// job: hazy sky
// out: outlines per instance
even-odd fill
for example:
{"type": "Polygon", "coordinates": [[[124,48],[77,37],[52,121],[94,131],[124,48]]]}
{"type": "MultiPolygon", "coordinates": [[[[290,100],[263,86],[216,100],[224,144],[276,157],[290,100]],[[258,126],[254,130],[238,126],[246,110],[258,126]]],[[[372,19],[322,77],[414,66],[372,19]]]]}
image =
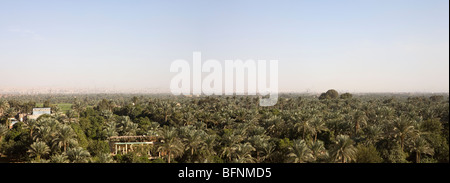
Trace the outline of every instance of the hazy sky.
{"type": "Polygon", "coordinates": [[[449,0],[296,0],[286,1],[238,0],[198,0],[194,1],[178,0],[141,1],[97,0],[51,0],[0,0],[0,88],[14,87],[103,87],[120,89],[131,88],[153,88],[168,89],[174,73],[169,73],[170,63],[176,59],[192,60],[192,51],[202,51],[203,60],[216,59],[222,61],[228,59],[279,59],[279,91],[320,92],[333,87],[339,91],[360,92],[449,92],[449,0]]]}

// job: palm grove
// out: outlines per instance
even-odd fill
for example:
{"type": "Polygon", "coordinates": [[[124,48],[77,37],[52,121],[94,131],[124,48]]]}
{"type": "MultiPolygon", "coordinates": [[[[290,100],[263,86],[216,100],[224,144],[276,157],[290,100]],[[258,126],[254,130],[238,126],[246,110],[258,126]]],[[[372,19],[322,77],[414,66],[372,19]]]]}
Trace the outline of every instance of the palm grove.
{"type": "Polygon", "coordinates": [[[418,163],[449,163],[449,105],[448,96],[365,95],[357,96],[347,93],[339,95],[335,90],[330,90],[317,97],[305,95],[282,95],[276,105],[271,107],[258,107],[258,98],[246,96],[219,96],[199,97],[151,95],[129,95],[121,94],[99,95],[53,95],[11,96],[0,100],[0,155],[11,162],[96,163],[173,163],[177,162],[222,163],[236,162],[241,163],[418,163]],[[131,135],[159,136],[163,143],[149,147],[150,151],[164,154],[161,158],[149,160],[148,155],[138,150],[125,154],[111,155],[107,137],[131,135]],[[9,117],[13,117],[18,113],[29,113],[39,103],[52,108],[52,115],[44,115],[35,120],[28,120],[15,124],[12,129],[7,128],[10,124],[9,117]],[[65,111],[59,107],[57,103],[71,103],[71,108],[65,111]]]}

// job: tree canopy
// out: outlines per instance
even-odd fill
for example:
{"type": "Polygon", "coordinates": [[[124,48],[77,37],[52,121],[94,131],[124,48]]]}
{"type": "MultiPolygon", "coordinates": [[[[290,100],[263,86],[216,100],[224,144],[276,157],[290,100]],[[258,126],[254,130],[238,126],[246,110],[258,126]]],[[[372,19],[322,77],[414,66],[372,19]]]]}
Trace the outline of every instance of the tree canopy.
{"type": "Polygon", "coordinates": [[[15,162],[48,162],[59,163],[116,162],[121,163],[138,162],[142,163],[153,162],[197,162],[282,163],[286,162],[303,163],[321,162],[334,163],[345,163],[448,162],[449,145],[449,105],[448,96],[434,95],[422,96],[400,95],[355,95],[348,93],[339,95],[337,91],[331,89],[321,95],[318,99],[311,95],[285,94],[280,95],[278,103],[272,107],[259,107],[259,97],[241,96],[202,96],[198,97],[161,95],[128,95],[122,94],[100,95],[56,95],[14,96],[0,99],[0,153],[15,162]],[[158,137],[161,143],[144,149],[136,149],[125,154],[112,155],[108,139],[113,136],[139,136],[158,137]],[[9,118],[25,113],[30,113],[33,107],[41,106],[42,104],[52,106],[63,104],[71,107],[63,112],[57,111],[40,117],[36,120],[30,119],[14,124],[10,130],[9,118]],[[151,159],[149,154],[144,151],[161,157],[151,159]]]}

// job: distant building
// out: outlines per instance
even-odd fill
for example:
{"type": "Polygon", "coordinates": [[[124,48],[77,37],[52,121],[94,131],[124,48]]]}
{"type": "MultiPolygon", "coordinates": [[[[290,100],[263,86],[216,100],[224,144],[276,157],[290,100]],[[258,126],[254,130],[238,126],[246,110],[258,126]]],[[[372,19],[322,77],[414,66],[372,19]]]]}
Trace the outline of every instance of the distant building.
{"type": "Polygon", "coordinates": [[[18,116],[18,118],[20,122],[24,122],[27,118],[28,114],[26,113],[19,113],[18,116]]]}
{"type": "Polygon", "coordinates": [[[9,129],[12,129],[13,125],[14,125],[20,121],[16,121],[18,120],[15,118],[9,118],[7,119],[11,122],[10,123],[9,129]]]}
{"type": "Polygon", "coordinates": [[[147,154],[149,159],[156,159],[162,156],[165,156],[165,153],[160,153],[159,151],[157,155],[156,153],[150,150],[153,148],[144,148],[147,147],[151,147],[153,146],[161,143],[161,139],[158,137],[154,136],[113,136],[108,138],[111,152],[111,154],[115,155],[120,154],[126,154],[129,152],[135,151],[139,149],[139,147],[142,151],[144,149],[146,150],[139,152],[147,154]]]}
{"type": "Polygon", "coordinates": [[[33,108],[33,110],[32,115],[28,115],[27,118],[28,119],[36,119],[40,116],[45,114],[49,114],[50,116],[51,112],[51,108],[33,108]]]}
{"type": "Polygon", "coordinates": [[[47,114],[51,114],[51,108],[33,108],[32,116],[33,115],[40,115],[47,114]]]}

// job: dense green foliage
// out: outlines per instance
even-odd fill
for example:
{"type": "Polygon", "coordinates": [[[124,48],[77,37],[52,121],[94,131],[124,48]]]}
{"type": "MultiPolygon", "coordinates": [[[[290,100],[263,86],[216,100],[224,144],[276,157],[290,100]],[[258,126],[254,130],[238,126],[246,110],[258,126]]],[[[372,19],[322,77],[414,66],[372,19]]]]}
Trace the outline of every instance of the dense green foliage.
{"type": "Polygon", "coordinates": [[[289,162],[302,163],[310,162],[325,163],[364,163],[449,162],[449,105],[448,96],[417,96],[353,95],[349,93],[340,95],[334,90],[330,90],[318,97],[302,95],[285,95],[280,97],[278,103],[271,107],[258,107],[258,98],[243,96],[223,96],[199,97],[152,95],[58,95],[12,96],[0,100],[0,153],[12,161],[31,162],[77,163],[94,162],[106,163],[117,162],[121,163],[204,162],[222,162],[261,163],[289,162]],[[145,153],[133,152],[123,155],[111,156],[108,141],[109,136],[129,136],[132,135],[160,136],[165,143],[152,147],[151,151],[164,153],[164,157],[150,161],[145,153]],[[29,120],[14,125],[12,129],[8,129],[9,123],[8,117],[13,117],[19,113],[29,113],[37,106],[52,107],[52,115],[41,116],[38,120],[29,120]],[[57,106],[65,106],[63,111],[57,106]]]}

